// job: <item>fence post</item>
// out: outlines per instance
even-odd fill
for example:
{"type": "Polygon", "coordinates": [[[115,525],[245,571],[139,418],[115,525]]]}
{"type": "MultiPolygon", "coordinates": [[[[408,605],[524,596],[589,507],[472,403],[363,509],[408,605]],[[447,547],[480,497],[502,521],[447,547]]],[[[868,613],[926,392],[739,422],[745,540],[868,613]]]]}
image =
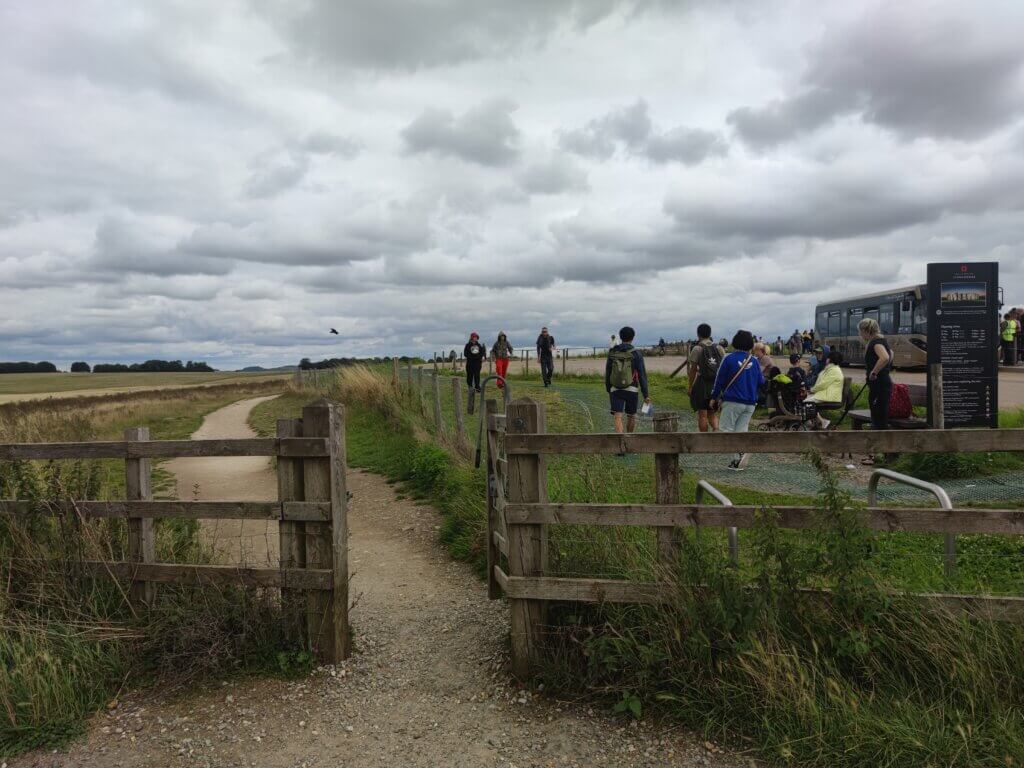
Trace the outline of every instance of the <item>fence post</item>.
{"type": "MultiPolygon", "coordinates": [[[[944,429],[944,400],[942,367],[941,363],[935,363],[930,366],[929,373],[932,422],[931,427],[935,429],[944,429]]],[[[955,576],[957,553],[956,535],[952,533],[946,533],[944,543],[944,556],[946,577],[951,579],[955,576]]]]}
{"type": "Polygon", "coordinates": [[[348,601],[347,498],[345,470],[346,452],[344,434],[345,415],[343,406],[322,399],[305,406],[301,412],[304,437],[323,437],[328,439],[329,456],[325,458],[305,458],[302,462],[305,501],[330,501],[331,522],[320,523],[306,522],[306,566],[311,569],[330,569],[332,573],[332,589],[328,591],[310,591],[307,598],[307,625],[313,649],[319,659],[327,664],[346,659],[349,654],[348,601]]]}
{"type": "MultiPolygon", "coordinates": [[[[679,486],[678,453],[655,454],[655,478],[656,504],[678,504],[680,499],[679,486]]],[[[678,564],[680,549],[680,539],[675,527],[660,527],[656,529],[657,541],[657,561],[663,566],[673,568],[678,564]]],[[[678,415],[672,412],[655,413],[653,420],[654,430],[657,433],[678,432],[678,415]]]]}
{"type": "MultiPolygon", "coordinates": [[[[283,520],[279,521],[279,561],[281,569],[306,567],[305,534],[305,522],[283,520]]],[[[306,592],[281,587],[281,604],[286,630],[289,635],[299,639],[300,647],[307,648],[309,640],[306,624],[306,611],[303,603],[306,592]]],[[[278,495],[281,502],[304,500],[302,459],[279,456],[277,462],[278,495]]],[[[282,419],[277,421],[277,438],[302,437],[302,419],[282,419]]]]}
{"type": "MultiPolygon", "coordinates": [[[[546,601],[518,599],[510,600],[511,614],[512,673],[520,679],[527,679],[536,668],[539,658],[542,629],[546,621],[546,601]]],[[[534,524],[522,525],[507,525],[509,576],[543,576],[546,569],[547,555],[547,526],[534,524]]],[[[537,503],[547,501],[545,458],[539,454],[513,454],[508,457],[508,503],[537,503]]],[[[520,398],[508,405],[506,429],[507,433],[527,434],[544,432],[544,410],[542,405],[528,398],[520,398]]]]}
{"type": "Polygon", "coordinates": [[[424,410],[423,399],[423,381],[424,367],[420,365],[417,369],[417,397],[419,409],[422,415],[424,410]]]}
{"type": "Polygon", "coordinates": [[[453,406],[455,433],[455,437],[460,450],[465,449],[465,441],[464,424],[462,408],[462,401],[461,380],[457,377],[451,378],[453,397],[453,406]]]}
{"type": "Polygon", "coordinates": [[[566,374],[567,353],[568,352],[567,348],[562,348],[562,372],[563,378],[566,374]]]}
{"type": "MultiPolygon", "coordinates": [[[[128,518],[128,553],[130,561],[138,563],[155,563],[155,543],[154,520],[150,518],[128,518]]],[[[126,499],[130,501],[152,501],[152,460],[148,458],[137,458],[125,460],[125,481],[126,499]]],[[[155,585],[151,582],[134,579],[130,588],[130,599],[133,606],[137,608],[151,603],[155,595],[155,585]]],[[[126,441],[149,441],[151,432],[148,427],[125,428],[123,435],[126,441]]]]}
{"type": "Polygon", "coordinates": [[[432,379],[433,412],[437,437],[442,439],[444,432],[444,427],[442,415],[439,382],[439,375],[435,369],[432,379]]]}
{"type": "Polygon", "coordinates": [[[407,372],[407,394],[410,402],[412,398],[413,384],[413,373],[412,362],[411,358],[408,359],[406,364],[407,372]]]}
{"type": "Polygon", "coordinates": [[[392,385],[395,390],[399,390],[399,362],[397,358],[392,358],[392,385]]]}
{"type": "Polygon", "coordinates": [[[496,399],[488,399],[485,403],[485,418],[487,462],[487,567],[488,599],[501,599],[502,591],[494,571],[495,567],[500,565],[501,554],[494,537],[495,532],[499,530],[495,500],[497,492],[497,476],[495,464],[498,458],[492,454],[491,443],[490,416],[498,413],[496,399]]]}
{"type": "Polygon", "coordinates": [[[524,372],[528,377],[529,371],[529,350],[525,350],[525,368],[524,372]]]}

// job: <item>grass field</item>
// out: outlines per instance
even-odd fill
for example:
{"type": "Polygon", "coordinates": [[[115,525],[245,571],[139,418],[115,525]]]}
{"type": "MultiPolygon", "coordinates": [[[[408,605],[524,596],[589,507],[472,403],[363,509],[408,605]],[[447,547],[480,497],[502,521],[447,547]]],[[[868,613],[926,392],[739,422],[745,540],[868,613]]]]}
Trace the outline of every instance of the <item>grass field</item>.
{"type": "Polygon", "coordinates": [[[285,379],[292,375],[286,373],[192,372],[170,373],[59,373],[41,374],[37,373],[0,375],[0,403],[30,397],[60,396],[67,394],[79,395],[94,392],[125,391],[242,382],[264,379],[285,379]]]}
{"type": "MultiPolygon", "coordinates": [[[[985,589],[1014,592],[1022,588],[1023,537],[962,536],[958,582],[945,582],[940,569],[941,537],[909,534],[876,535],[864,529],[832,472],[822,471],[817,495],[770,494],[750,486],[725,488],[735,501],[768,504],[760,526],[742,534],[740,567],[728,564],[723,537],[716,531],[685,532],[673,600],[666,606],[596,606],[551,604],[546,627],[547,662],[539,677],[556,695],[593,697],[633,717],[655,713],[719,738],[753,748],[764,761],[778,765],[853,766],[1024,766],[1024,628],[1015,625],[963,620],[923,611],[919,602],[888,590],[894,586],[912,590],[985,589]],[[769,506],[788,502],[814,505],[820,512],[820,528],[800,533],[776,528],[769,506]],[[809,601],[801,590],[828,585],[835,591],[832,601],[809,601]]],[[[394,392],[380,372],[354,369],[341,372],[326,394],[346,403],[349,464],[387,475],[406,494],[436,506],[442,517],[440,534],[453,556],[481,566],[484,553],[484,477],[452,449],[449,436],[436,434],[429,408],[394,392]]],[[[648,529],[549,526],[549,570],[552,575],[650,579],[654,541],[648,529]]],[[[643,502],[654,499],[651,457],[558,456],[548,459],[549,497],[561,501],[643,502]]],[[[582,393],[565,381],[546,391],[533,380],[513,379],[514,392],[546,403],[549,431],[606,431],[606,412],[580,400],[582,393]]],[[[275,418],[293,416],[315,393],[293,393],[257,407],[251,422],[261,433],[270,434],[275,418]]],[[[683,383],[652,376],[658,408],[686,411],[683,383]]],[[[683,496],[692,490],[692,474],[680,478],[683,496]]],[[[580,387],[601,385],[582,376],[580,387]]],[[[443,402],[450,415],[450,395],[443,402]]]]}

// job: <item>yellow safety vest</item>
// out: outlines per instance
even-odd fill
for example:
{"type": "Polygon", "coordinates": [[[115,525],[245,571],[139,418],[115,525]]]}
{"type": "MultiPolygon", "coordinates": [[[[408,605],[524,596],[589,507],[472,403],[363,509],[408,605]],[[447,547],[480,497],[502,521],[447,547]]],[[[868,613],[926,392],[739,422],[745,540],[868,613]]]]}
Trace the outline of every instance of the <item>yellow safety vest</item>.
{"type": "Polygon", "coordinates": [[[1002,337],[1004,341],[1013,341],[1018,328],[1018,321],[1014,319],[1006,320],[1006,326],[1003,331],[1002,337]]]}

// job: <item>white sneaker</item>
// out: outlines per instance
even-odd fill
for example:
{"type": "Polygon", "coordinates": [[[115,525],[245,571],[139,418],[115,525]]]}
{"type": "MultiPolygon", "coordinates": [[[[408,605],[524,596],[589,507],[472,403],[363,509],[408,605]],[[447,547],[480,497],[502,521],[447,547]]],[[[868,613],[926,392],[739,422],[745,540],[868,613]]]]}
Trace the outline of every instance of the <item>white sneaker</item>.
{"type": "Polygon", "coordinates": [[[826,429],[830,426],[831,422],[830,420],[822,418],[821,423],[821,429],[826,429]]]}
{"type": "Polygon", "coordinates": [[[738,462],[738,469],[743,470],[747,468],[749,461],[749,454],[741,454],[741,458],[738,462]]]}

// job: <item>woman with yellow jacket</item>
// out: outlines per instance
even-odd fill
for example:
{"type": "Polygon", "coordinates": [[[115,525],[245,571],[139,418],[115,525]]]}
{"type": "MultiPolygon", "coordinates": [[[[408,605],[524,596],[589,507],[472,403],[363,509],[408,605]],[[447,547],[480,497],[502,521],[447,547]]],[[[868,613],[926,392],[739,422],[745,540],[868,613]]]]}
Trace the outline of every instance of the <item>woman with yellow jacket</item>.
{"type": "Polygon", "coordinates": [[[818,376],[805,402],[814,402],[819,410],[818,425],[821,430],[828,427],[830,422],[819,414],[821,410],[837,410],[842,407],[843,401],[844,376],[840,365],[843,359],[841,352],[833,348],[827,356],[827,363],[818,376]]]}

